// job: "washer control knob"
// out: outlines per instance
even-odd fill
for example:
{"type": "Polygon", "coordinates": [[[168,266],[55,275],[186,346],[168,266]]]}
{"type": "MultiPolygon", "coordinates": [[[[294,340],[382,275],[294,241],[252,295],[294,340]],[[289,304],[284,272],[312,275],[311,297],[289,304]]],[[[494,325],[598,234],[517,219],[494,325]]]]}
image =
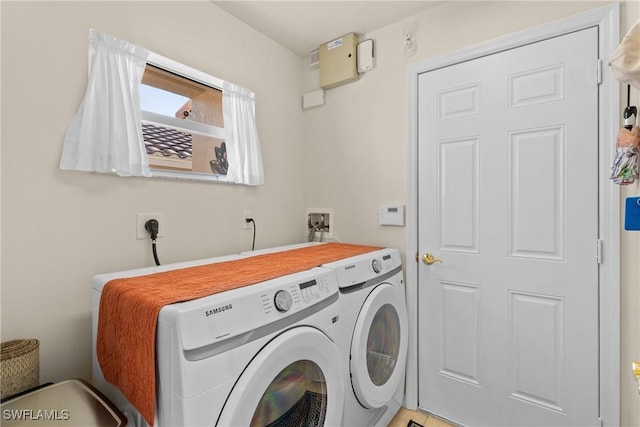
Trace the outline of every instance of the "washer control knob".
{"type": "Polygon", "coordinates": [[[286,312],[291,308],[292,304],[292,296],[288,291],[284,290],[280,290],[275,293],[274,299],[274,304],[276,308],[279,312],[286,312]]]}
{"type": "Polygon", "coordinates": [[[382,267],[381,263],[379,259],[374,259],[372,262],[372,266],[373,270],[375,273],[379,273],[382,271],[382,267]]]}

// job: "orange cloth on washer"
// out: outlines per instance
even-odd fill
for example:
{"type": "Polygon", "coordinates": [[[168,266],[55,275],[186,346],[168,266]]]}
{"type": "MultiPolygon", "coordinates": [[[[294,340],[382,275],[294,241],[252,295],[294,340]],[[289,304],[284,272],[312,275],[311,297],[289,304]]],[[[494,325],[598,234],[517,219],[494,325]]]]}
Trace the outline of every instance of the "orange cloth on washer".
{"type": "Polygon", "coordinates": [[[110,280],[104,287],[100,301],[97,340],[97,357],[105,379],[119,388],[131,404],[135,406],[149,424],[153,425],[156,396],[155,367],[155,342],[158,313],[164,305],[191,300],[253,284],[316,267],[326,263],[382,249],[378,247],[335,243],[320,245],[205,265],[174,270],[142,276],[110,280]]]}

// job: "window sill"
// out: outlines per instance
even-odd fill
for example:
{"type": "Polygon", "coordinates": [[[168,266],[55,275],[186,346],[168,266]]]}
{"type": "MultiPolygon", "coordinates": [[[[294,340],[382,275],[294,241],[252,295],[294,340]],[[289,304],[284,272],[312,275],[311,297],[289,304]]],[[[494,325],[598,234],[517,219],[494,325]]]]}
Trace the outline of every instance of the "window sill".
{"type": "Polygon", "coordinates": [[[230,184],[234,184],[227,177],[226,175],[209,174],[193,172],[166,171],[154,169],[151,169],[151,178],[175,179],[180,180],[194,181],[217,182],[230,184]]]}

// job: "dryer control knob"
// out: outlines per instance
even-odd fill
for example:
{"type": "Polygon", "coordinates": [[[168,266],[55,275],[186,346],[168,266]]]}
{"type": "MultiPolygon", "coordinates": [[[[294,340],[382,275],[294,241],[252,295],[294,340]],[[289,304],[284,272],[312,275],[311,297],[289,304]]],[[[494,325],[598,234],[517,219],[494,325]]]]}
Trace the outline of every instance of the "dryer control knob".
{"type": "Polygon", "coordinates": [[[274,299],[274,304],[277,310],[281,312],[286,312],[291,308],[292,304],[292,296],[288,291],[284,290],[280,290],[275,293],[274,299]]]}
{"type": "Polygon", "coordinates": [[[376,259],[375,258],[372,262],[372,267],[374,272],[376,273],[380,273],[382,270],[382,266],[380,260],[376,259]]]}

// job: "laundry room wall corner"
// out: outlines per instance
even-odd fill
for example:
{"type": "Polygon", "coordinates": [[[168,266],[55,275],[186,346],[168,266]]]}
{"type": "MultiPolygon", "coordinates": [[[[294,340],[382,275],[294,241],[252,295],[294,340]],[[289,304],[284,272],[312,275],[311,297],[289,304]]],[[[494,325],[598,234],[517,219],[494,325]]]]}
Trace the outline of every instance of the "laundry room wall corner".
{"type": "Polygon", "coordinates": [[[251,210],[257,229],[256,248],[300,241],[299,228],[291,225],[304,219],[303,152],[303,126],[300,106],[301,58],[209,2],[1,2],[2,60],[2,280],[1,339],[40,338],[40,379],[44,382],[76,377],[91,379],[91,331],[90,294],[91,278],[99,273],[154,265],[149,239],[136,240],[136,213],[162,212],[161,230],[165,235],[156,242],[160,261],[164,264],[240,252],[252,248],[252,233],[243,226],[243,211],[251,210]],[[88,28],[93,28],[194,68],[252,90],[256,96],[256,118],[265,172],[265,185],[257,187],[215,183],[142,178],[125,178],[114,175],[59,170],[59,165],[65,130],[79,107],[88,81],[88,28]]]}

